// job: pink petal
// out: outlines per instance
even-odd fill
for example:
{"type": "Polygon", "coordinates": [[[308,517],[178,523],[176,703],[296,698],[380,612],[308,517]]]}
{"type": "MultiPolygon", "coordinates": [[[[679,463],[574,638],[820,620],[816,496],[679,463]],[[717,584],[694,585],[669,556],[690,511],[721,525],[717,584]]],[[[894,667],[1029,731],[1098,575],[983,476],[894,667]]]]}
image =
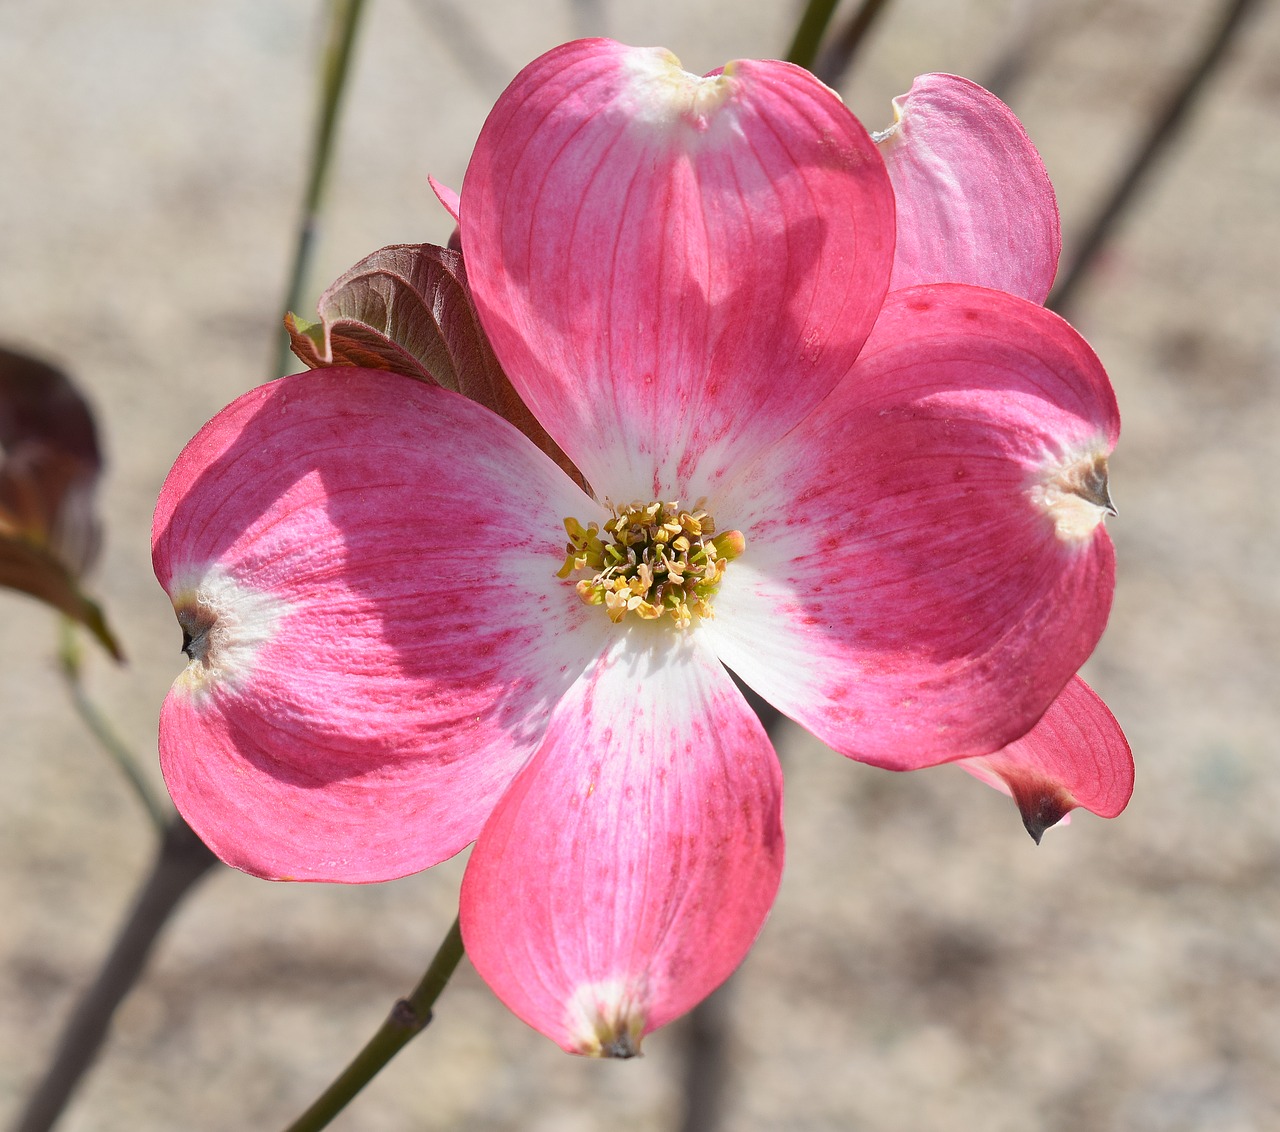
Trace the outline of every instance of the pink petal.
{"type": "Polygon", "coordinates": [[[897,241],[891,286],[892,290],[922,283],[961,282],[1001,289],[1043,304],[1056,273],[1061,244],[1057,202],[1041,158],[1016,117],[997,97],[968,80],[944,73],[917,77],[909,93],[894,100],[895,124],[876,137],[893,183],[897,206],[897,241]]]}
{"type": "Polygon", "coordinates": [[[722,75],[697,78],[682,71],[670,53],[593,40],[566,44],[528,66],[497,103],[478,140],[462,193],[462,240],[477,304],[503,366],[530,407],[598,492],[614,499],[697,498],[763,445],[783,434],[828,392],[850,367],[875,318],[887,284],[893,241],[892,192],[870,137],[831,91],[802,69],[778,62],[731,62],[722,75]]]}
{"type": "Polygon", "coordinates": [[[462,930],[468,953],[482,977],[517,1015],[573,1053],[630,1057],[643,1036],[691,1008],[726,978],[743,958],[767,915],[779,883],[783,856],[780,768],[766,735],[721,666],[703,650],[644,624],[630,631],[567,694],[549,725],[545,742],[494,811],[470,858],[462,890],[462,930]]]}
{"type": "Polygon", "coordinates": [[[963,760],[957,764],[970,773],[1015,798],[1027,829],[1038,844],[1043,833],[1078,805],[1106,819],[1117,816],[1127,805],[1134,786],[1134,767],[1130,748],[1117,721],[1097,694],[1079,676],[1073,678],[1030,733],[992,755],[963,760]]]}
{"type": "Polygon", "coordinates": [[[458,192],[429,175],[428,183],[437,199],[456,223],[459,219],[460,209],[460,197],[458,192]]]}
{"type": "Polygon", "coordinates": [[[1029,730],[1092,650],[1106,622],[1113,590],[1114,550],[1100,522],[1107,509],[1087,471],[1101,474],[1119,427],[1114,398],[1104,372],[1087,345],[1065,322],[1040,307],[997,291],[948,284],[892,293],[857,368],[823,405],[710,507],[720,527],[743,530],[747,549],[729,567],[704,630],[723,661],[770,702],[846,755],[898,770],[994,751],[1029,730]]]}
{"type": "Polygon", "coordinates": [[[609,624],[554,575],[563,559],[563,516],[597,517],[601,512],[533,445],[503,420],[459,396],[398,375],[362,370],[317,370],[254,389],[218,415],[184,450],[162,491],[152,532],[156,574],[179,608],[196,609],[196,594],[218,613],[218,624],[192,648],[214,641],[206,663],[194,659],[170,692],[161,717],[160,752],[167,783],[180,811],[215,852],[239,868],[266,876],[370,882],[415,872],[453,854],[475,838],[495,801],[540,742],[549,710],[603,646],[609,624]]]}

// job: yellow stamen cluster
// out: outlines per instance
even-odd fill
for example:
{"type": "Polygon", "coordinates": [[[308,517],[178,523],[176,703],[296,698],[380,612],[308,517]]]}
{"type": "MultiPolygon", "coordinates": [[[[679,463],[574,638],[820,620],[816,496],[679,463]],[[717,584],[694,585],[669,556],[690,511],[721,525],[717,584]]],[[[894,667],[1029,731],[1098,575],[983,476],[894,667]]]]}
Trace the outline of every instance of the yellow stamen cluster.
{"type": "Polygon", "coordinates": [[[682,509],[678,502],[635,503],[622,507],[609,506],[613,516],[602,528],[594,521],[585,527],[574,517],[564,520],[569,539],[564,564],[557,577],[567,578],[576,571],[590,571],[591,576],[575,583],[578,594],[586,604],[603,605],[612,622],[621,623],[629,612],[649,621],[669,614],[679,628],[689,627],[694,617],[713,617],[710,599],[718,587],[728,562],[742,552],[745,544],[741,532],[729,531],[716,535],[714,520],[697,504],[693,510],[682,509]]]}

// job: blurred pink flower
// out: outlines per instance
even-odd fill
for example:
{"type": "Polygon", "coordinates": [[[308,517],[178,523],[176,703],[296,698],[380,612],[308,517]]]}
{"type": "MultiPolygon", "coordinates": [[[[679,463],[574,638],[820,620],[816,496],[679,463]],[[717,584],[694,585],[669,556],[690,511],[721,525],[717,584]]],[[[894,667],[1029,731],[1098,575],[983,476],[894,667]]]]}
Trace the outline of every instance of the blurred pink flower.
{"type": "Polygon", "coordinates": [[[842,754],[882,767],[907,770],[954,760],[1015,794],[1034,833],[1078,803],[1111,815],[1128,800],[1132,763],[1114,720],[1074,675],[1102,633],[1114,585],[1105,464],[1119,428],[1114,396],[1098,360],[1069,325],[1040,307],[1058,259],[1057,211],[1041,163],[1012,115],[987,92],[947,75],[920,79],[878,146],[834,94],[806,72],[781,62],[740,62],[698,79],[665,52],[583,40],[535,60],[501,97],[480,135],[460,199],[461,241],[480,318],[514,387],[595,492],[589,496],[507,421],[455,394],[383,372],[318,369],[247,393],[207,425],[182,453],[161,494],[154,526],[155,570],[178,611],[191,661],[163,705],[160,752],[171,794],[191,825],[226,862],[263,877],[372,882],[424,869],[476,841],[461,892],[462,935],[477,970],[518,1015],[571,1051],[620,1056],[713,990],[745,956],[774,899],[783,861],[780,770],[771,744],[725,668],[842,754]]]}

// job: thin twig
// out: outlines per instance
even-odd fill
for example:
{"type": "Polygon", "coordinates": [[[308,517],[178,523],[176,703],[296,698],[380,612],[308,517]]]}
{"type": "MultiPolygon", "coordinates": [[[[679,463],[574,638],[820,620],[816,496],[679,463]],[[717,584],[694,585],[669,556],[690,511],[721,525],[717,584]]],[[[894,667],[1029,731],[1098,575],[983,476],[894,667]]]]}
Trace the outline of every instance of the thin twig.
{"type": "Polygon", "coordinates": [[[515,73],[511,65],[493,50],[483,30],[470,15],[451,0],[418,0],[414,7],[431,25],[431,30],[463,77],[485,100],[491,100],[506,87],[515,73]]]}
{"type": "Polygon", "coordinates": [[[981,79],[979,84],[1009,104],[1015,90],[1041,59],[1072,26],[1086,25],[1097,18],[1099,9],[1110,0],[1079,0],[1073,5],[1053,4],[1045,0],[1020,0],[1005,22],[1006,37],[998,55],[981,79]]]}
{"type": "Polygon", "coordinates": [[[1221,62],[1242,21],[1258,0],[1230,0],[1224,7],[1218,26],[1158,117],[1115,185],[1086,228],[1074,258],[1048,298],[1047,305],[1061,314],[1068,309],[1082,282],[1162,152],[1168,147],[1211,76],[1221,62]]]}
{"type": "Polygon", "coordinates": [[[809,0],[795,33],[792,42],[785,57],[788,61],[811,70],[823,37],[839,0],[809,0]]]}
{"type": "Polygon", "coordinates": [[[863,0],[862,4],[820,57],[814,69],[816,75],[829,86],[836,87],[841,83],[857,51],[877,19],[887,6],[889,0],[863,0]]]}
{"type": "Polygon", "coordinates": [[[183,898],[217,861],[182,818],[175,814],[167,827],[148,878],[142,886],[106,960],[91,986],[86,990],[62,1032],[56,1054],[15,1127],[15,1132],[48,1132],[65,1109],[82,1077],[92,1064],[105,1039],[113,1013],[138,980],[158,936],[183,898]]]}
{"type": "Polygon", "coordinates": [[[728,1051],[731,1027],[729,1005],[735,981],[732,976],[712,994],[697,1005],[688,1017],[685,1029],[685,1049],[683,1086],[684,1108],[679,1132],[715,1132],[723,1126],[724,1099],[729,1076],[728,1051]]]}
{"type": "Polygon", "coordinates": [[[69,620],[63,619],[59,652],[59,665],[66,683],[72,704],[80,718],[123,775],[147,813],[156,832],[163,837],[172,814],[172,808],[160,799],[149,785],[141,770],[138,760],[87,694],[81,681],[82,655],[74,626],[69,620]]]}
{"type": "Polygon", "coordinates": [[[456,918],[422,979],[409,997],[396,1002],[385,1022],[344,1071],[298,1119],[287,1128],[286,1132],[315,1132],[326,1127],[403,1046],[424,1029],[432,1019],[432,1008],[464,954],[459,922],[456,918]]]}
{"type": "MultiPolygon", "coordinates": [[[[331,0],[329,35],[324,61],[320,95],[320,108],[313,143],[308,177],[300,217],[292,269],[286,291],[281,315],[300,307],[319,229],[319,217],[330,165],[338,115],[349,71],[357,29],[365,0],[331,0]]],[[[282,376],[290,370],[292,357],[289,336],[277,326],[279,347],[275,375],[282,376]]]]}

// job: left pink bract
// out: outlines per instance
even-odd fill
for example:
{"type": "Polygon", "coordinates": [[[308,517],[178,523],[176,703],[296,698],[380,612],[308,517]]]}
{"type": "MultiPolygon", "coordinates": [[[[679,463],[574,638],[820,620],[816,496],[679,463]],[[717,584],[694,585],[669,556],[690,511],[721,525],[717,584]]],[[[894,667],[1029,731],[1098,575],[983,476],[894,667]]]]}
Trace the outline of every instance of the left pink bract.
{"type": "Polygon", "coordinates": [[[741,61],[700,79],[666,53],[597,40],[568,44],[531,63],[498,102],[480,135],[460,197],[461,243],[479,317],[514,387],[591,488],[588,495],[510,423],[459,395],[386,372],[322,369],[257,388],[216,416],[183,451],[161,493],[152,537],[156,573],[176,606],[190,660],[162,709],[160,758],[182,814],[223,860],[260,877],[375,882],[427,868],[475,842],[462,889],[462,933],[474,966],[515,1013],[571,1051],[619,1057],[712,991],[744,957],[771,907],[782,869],[781,778],[773,747],[726,669],[842,754],[895,770],[955,761],[1014,794],[1033,833],[1078,804],[1110,816],[1128,800],[1133,765],[1113,718],[1074,676],[1103,631],[1114,583],[1105,462],[1119,431],[1114,397],[1098,360],[1071,327],[1035,303],[1057,256],[1057,213],[1042,165],[1007,109],[964,80],[933,75],[906,108],[890,159],[830,90],[789,64],[741,61]],[[1006,162],[1028,188],[1026,265],[1005,268],[1006,240],[927,254],[947,231],[982,242],[981,213],[1006,162]],[[1005,280],[1030,279],[1028,297],[993,288],[1005,280]],[[938,182],[968,186],[932,206],[938,182]]]}

